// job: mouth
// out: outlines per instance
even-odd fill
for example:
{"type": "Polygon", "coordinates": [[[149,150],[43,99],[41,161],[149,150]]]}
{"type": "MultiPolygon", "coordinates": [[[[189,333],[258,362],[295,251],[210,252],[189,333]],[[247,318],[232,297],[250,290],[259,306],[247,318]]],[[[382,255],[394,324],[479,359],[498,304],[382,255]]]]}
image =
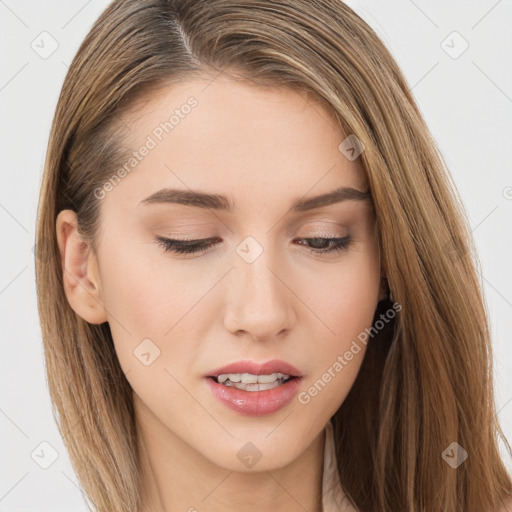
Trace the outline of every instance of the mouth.
{"type": "Polygon", "coordinates": [[[229,387],[233,387],[240,390],[253,392],[269,390],[278,387],[292,379],[296,379],[300,377],[287,375],[279,372],[270,374],[256,375],[248,373],[222,374],[216,377],[212,376],[208,377],[217,383],[229,387]]]}
{"type": "Polygon", "coordinates": [[[274,360],[263,363],[259,363],[252,361],[242,361],[228,365],[213,371],[205,376],[210,389],[216,398],[235,411],[245,415],[260,416],[274,413],[289,404],[298,391],[304,376],[297,368],[280,360],[274,360]]]}
{"type": "Polygon", "coordinates": [[[292,378],[303,377],[302,373],[294,366],[282,360],[276,359],[260,363],[250,360],[240,361],[212,370],[206,377],[215,379],[217,383],[226,385],[243,384],[271,384],[275,383],[279,384],[292,378]]]}

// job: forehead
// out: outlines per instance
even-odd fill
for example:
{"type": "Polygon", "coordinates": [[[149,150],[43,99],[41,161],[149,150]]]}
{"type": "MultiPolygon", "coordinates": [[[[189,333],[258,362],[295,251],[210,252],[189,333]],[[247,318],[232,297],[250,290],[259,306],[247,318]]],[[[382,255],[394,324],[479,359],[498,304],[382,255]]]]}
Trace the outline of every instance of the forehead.
{"type": "Polygon", "coordinates": [[[231,191],[236,190],[263,196],[295,197],[307,194],[311,188],[313,195],[345,185],[364,190],[366,186],[366,179],[359,159],[349,161],[339,148],[346,136],[330,112],[309,93],[286,87],[272,87],[238,82],[220,74],[217,78],[207,76],[180,83],[170,84],[146,96],[122,117],[129,129],[126,142],[136,153],[144,146],[152,147],[137,162],[122,186],[129,187],[143,198],[164,186],[206,190],[234,196],[231,191]]]}

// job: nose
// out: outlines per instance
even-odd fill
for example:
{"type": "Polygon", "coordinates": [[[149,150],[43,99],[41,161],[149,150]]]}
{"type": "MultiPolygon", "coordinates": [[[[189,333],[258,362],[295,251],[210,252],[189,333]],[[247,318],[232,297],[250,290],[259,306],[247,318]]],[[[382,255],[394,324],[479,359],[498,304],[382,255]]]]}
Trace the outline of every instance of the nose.
{"type": "Polygon", "coordinates": [[[264,250],[255,261],[249,262],[235,254],[234,268],[228,275],[228,288],[226,312],[224,323],[227,330],[239,337],[246,336],[250,339],[261,341],[271,340],[283,335],[292,329],[295,318],[293,302],[293,282],[287,282],[293,279],[274,258],[271,258],[270,251],[264,250]]]}

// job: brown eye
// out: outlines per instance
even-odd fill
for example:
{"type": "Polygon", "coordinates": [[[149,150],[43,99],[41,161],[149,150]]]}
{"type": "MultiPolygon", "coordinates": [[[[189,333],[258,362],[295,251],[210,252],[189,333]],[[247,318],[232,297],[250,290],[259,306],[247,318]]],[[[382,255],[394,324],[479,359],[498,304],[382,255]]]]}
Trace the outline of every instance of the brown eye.
{"type": "Polygon", "coordinates": [[[310,250],[316,253],[330,253],[335,251],[340,252],[347,250],[351,242],[350,236],[346,236],[341,238],[307,238],[301,239],[308,242],[308,246],[310,250]],[[327,247],[324,246],[327,244],[327,247]]]}

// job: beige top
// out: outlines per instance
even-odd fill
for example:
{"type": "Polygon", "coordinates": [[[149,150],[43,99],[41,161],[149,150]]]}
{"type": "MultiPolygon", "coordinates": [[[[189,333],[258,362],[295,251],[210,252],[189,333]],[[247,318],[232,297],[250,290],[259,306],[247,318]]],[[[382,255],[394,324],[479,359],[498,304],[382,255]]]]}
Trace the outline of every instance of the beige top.
{"type": "Polygon", "coordinates": [[[326,427],[326,432],[324,452],[324,459],[322,487],[322,498],[323,512],[357,512],[342,489],[337,468],[337,466],[332,423],[330,419],[326,427]]]}

